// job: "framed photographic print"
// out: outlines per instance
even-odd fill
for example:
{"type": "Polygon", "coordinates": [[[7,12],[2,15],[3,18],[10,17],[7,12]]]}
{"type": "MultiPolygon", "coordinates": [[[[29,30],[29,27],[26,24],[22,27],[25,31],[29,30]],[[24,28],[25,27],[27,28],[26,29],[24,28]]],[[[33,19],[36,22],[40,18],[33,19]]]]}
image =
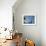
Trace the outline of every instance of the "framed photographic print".
{"type": "Polygon", "coordinates": [[[36,25],[36,16],[34,15],[24,15],[22,19],[22,24],[25,25],[36,25]]]}

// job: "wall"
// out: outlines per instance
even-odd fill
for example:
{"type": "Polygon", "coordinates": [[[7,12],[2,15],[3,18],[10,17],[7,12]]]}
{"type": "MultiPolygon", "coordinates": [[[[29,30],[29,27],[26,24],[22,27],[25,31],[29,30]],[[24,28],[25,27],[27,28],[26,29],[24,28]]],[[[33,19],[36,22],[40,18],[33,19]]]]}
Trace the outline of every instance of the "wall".
{"type": "MultiPolygon", "coordinates": [[[[29,39],[34,40],[36,45],[37,46],[41,46],[41,0],[24,0],[20,3],[21,4],[17,6],[17,9],[15,4],[13,8],[15,23],[14,21],[15,25],[15,29],[19,31],[17,32],[22,32],[23,34],[23,36],[26,40],[26,38],[29,39]],[[31,25],[26,26],[22,24],[22,18],[23,14],[34,14],[35,15],[36,13],[37,19],[37,24],[33,26],[31,25]]],[[[43,22],[43,21],[42,20],[42,22],[43,22]]]]}
{"type": "Polygon", "coordinates": [[[0,0],[0,27],[8,27],[6,28],[12,29],[12,7],[16,1],[17,0],[0,0]]]}
{"type": "Polygon", "coordinates": [[[40,21],[41,33],[41,34],[42,46],[46,46],[46,0],[42,0],[41,3],[41,10],[40,21]]]}

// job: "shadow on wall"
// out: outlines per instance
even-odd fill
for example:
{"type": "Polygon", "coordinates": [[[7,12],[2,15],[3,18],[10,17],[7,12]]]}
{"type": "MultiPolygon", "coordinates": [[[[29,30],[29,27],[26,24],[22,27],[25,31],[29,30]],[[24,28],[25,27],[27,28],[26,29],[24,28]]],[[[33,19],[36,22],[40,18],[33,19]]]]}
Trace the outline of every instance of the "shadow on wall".
{"type": "Polygon", "coordinates": [[[36,46],[41,46],[41,38],[36,38],[34,35],[34,37],[30,34],[27,35],[29,36],[25,35],[24,34],[24,39],[28,39],[33,40],[36,46]]]}
{"type": "Polygon", "coordinates": [[[18,30],[18,32],[22,32],[23,33],[23,36],[25,40],[27,38],[27,39],[33,39],[35,41],[36,46],[41,46],[41,39],[39,34],[38,35],[34,33],[37,33],[42,31],[39,31],[40,30],[40,26],[39,26],[39,17],[40,17],[39,9],[40,10],[40,0],[36,0],[34,1],[34,0],[24,0],[23,3],[20,3],[20,5],[18,6],[18,3],[17,6],[18,6],[17,8],[15,7],[16,5],[14,3],[13,12],[14,12],[14,16],[15,16],[15,25],[16,27],[15,27],[18,30]],[[33,26],[25,26],[25,25],[22,25],[22,15],[27,13],[27,14],[30,14],[30,13],[32,14],[33,13],[34,16],[34,12],[37,13],[36,17],[37,16],[37,25],[33,25],[33,26]],[[31,34],[30,32],[32,32],[31,34]],[[34,31],[31,31],[34,30],[34,31]],[[27,32],[25,33],[25,32],[27,32]],[[26,34],[26,33],[28,33],[26,34]],[[28,36],[27,35],[28,34],[28,36]],[[37,15],[38,15],[38,16],[37,15]]]}

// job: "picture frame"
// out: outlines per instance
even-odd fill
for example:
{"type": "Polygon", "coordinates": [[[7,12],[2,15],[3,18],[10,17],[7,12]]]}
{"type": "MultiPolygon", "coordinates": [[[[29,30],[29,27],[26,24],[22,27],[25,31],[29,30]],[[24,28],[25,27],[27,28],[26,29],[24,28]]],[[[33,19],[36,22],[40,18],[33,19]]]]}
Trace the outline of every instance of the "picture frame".
{"type": "Polygon", "coordinates": [[[36,15],[31,14],[27,15],[29,14],[24,14],[22,17],[22,24],[25,25],[36,25],[36,15]]]}

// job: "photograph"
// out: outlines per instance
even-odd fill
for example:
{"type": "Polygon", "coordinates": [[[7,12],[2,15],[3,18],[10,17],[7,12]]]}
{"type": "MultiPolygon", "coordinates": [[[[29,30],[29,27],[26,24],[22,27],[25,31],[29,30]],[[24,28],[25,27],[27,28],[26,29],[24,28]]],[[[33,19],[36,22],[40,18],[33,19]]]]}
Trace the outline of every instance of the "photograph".
{"type": "Polygon", "coordinates": [[[30,15],[24,15],[23,18],[23,24],[26,25],[35,25],[36,23],[36,16],[30,15]]]}

